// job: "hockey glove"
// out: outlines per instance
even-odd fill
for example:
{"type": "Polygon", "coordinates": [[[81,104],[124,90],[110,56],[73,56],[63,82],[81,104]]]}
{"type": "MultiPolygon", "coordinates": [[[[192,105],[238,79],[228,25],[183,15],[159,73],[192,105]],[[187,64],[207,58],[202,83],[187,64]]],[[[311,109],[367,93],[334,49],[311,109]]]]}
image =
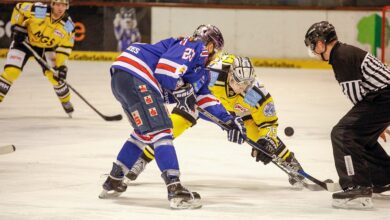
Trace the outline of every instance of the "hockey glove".
{"type": "Polygon", "coordinates": [[[275,154],[277,146],[276,145],[275,141],[270,138],[266,138],[268,137],[264,138],[260,138],[257,142],[257,146],[258,144],[259,148],[264,150],[267,154],[255,148],[252,148],[252,152],[251,153],[252,157],[256,158],[256,162],[258,162],[260,161],[264,163],[264,165],[266,165],[272,161],[272,157],[269,157],[275,154]]]}
{"type": "Polygon", "coordinates": [[[68,66],[62,65],[58,67],[54,67],[53,69],[56,70],[56,73],[54,73],[54,79],[58,81],[62,81],[66,79],[67,75],[68,68],[66,67],[68,66]]]}
{"type": "Polygon", "coordinates": [[[17,26],[15,26],[12,28],[13,30],[12,34],[13,38],[13,39],[16,43],[20,44],[27,39],[27,30],[24,28],[17,26]]]}
{"type": "Polygon", "coordinates": [[[246,138],[246,129],[244,125],[244,123],[241,117],[235,117],[234,119],[227,123],[231,128],[231,129],[227,131],[228,136],[228,140],[231,142],[240,144],[244,143],[244,142],[246,138]]]}
{"type": "Polygon", "coordinates": [[[197,103],[194,91],[192,85],[187,83],[178,89],[172,92],[172,94],[177,104],[176,105],[173,110],[174,113],[177,113],[185,118],[190,121],[193,122],[198,118],[198,114],[199,114],[196,108],[196,103],[197,103]]]}

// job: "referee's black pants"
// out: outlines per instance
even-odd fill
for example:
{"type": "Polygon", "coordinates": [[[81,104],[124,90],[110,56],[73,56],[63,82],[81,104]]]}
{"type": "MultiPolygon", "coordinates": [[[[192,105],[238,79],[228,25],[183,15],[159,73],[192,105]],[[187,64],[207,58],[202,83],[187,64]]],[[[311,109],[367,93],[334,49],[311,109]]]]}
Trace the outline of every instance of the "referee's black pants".
{"type": "Polygon", "coordinates": [[[354,186],[382,186],[390,184],[390,158],[378,142],[379,135],[390,125],[390,87],[379,92],[367,95],[364,100],[355,105],[334,127],[331,133],[331,137],[336,168],[339,176],[339,183],[343,189],[354,186]]]}

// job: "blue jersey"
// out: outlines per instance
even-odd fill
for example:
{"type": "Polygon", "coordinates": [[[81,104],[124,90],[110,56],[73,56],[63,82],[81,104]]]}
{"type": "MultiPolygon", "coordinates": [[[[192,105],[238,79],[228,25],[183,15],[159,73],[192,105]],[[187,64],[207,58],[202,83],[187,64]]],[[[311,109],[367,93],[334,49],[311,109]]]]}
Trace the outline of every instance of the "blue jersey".
{"type": "Polygon", "coordinates": [[[217,99],[212,95],[208,88],[209,76],[209,72],[205,68],[208,57],[208,52],[202,41],[195,41],[191,38],[169,38],[154,44],[148,44],[136,43],[127,48],[116,60],[112,65],[112,68],[120,69],[142,80],[153,88],[166,100],[171,103],[172,99],[166,97],[170,92],[175,90],[188,82],[193,85],[197,96],[198,105],[203,108],[209,111],[223,121],[228,121],[231,117],[217,99]]]}

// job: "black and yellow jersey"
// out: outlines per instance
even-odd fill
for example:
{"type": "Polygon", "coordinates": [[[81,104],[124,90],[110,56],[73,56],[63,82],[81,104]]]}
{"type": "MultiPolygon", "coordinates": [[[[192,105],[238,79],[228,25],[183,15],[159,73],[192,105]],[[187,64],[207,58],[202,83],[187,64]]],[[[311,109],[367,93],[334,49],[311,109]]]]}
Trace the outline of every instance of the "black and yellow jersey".
{"type": "Polygon", "coordinates": [[[49,6],[41,3],[18,3],[15,7],[12,14],[11,23],[14,28],[22,29],[26,30],[28,36],[29,44],[36,47],[43,48],[51,48],[55,49],[57,54],[60,53],[64,54],[65,56],[69,56],[74,45],[74,28],[75,26],[69,15],[65,12],[64,16],[56,21],[51,18],[51,10],[49,6]]]}
{"type": "Polygon", "coordinates": [[[276,140],[277,134],[278,118],[276,114],[274,103],[271,94],[266,89],[262,83],[258,80],[242,94],[236,94],[229,85],[228,77],[228,73],[230,70],[230,66],[233,62],[234,56],[225,54],[216,59],[210,66],[211,72],[211,83],[209,87],[213,95],[218,98],[227,111],[228,111],[243,118],[247,131],[247,135],[251,140],[256,141],[260,138],[267,136],[276,140]]]}

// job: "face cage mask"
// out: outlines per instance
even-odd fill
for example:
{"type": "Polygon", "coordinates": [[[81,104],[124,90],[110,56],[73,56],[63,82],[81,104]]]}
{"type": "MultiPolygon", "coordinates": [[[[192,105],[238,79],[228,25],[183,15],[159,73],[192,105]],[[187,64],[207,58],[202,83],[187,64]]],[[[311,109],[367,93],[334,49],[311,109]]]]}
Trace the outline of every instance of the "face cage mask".
{"type": "Polygon", "coordinates": [[[254,83],[255,79],[245,80],[240,81],[238,78],[236,78],[232,71],[230,72],[232,77],[231,76],[231,81],[234,82],[234,86],[236,86],[243,90],[244,91],[248,88],[254,83]]]}

